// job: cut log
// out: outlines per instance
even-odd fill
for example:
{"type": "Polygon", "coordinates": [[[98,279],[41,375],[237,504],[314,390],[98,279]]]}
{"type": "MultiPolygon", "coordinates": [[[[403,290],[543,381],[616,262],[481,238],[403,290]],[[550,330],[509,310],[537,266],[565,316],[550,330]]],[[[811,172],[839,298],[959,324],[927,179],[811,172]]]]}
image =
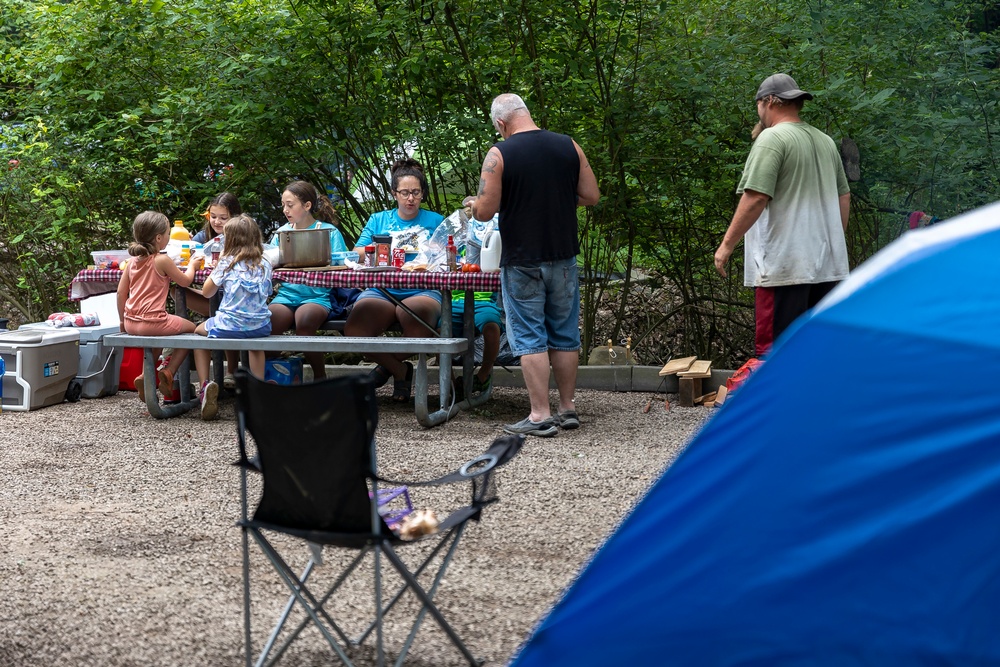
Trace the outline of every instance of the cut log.
{"type": "Polygon", "coordinates": [[[711,392],[698,397],[695,401],[696,404],[705,405],[709,407],[713,407],[715,403],[717,392],[711,392]]]}
{"type": "Polygon", "coordinates": [[[720,406],[725,402],[728,392],[727,387],[723,384],[718,388],[717,393],[714,404],[716,407],[720,406]]]}
{"type": "Polygon", "coordinates": [[[702,395],[702,378],[680,378],[678,383],[679,387],[678,396],[678,404],[683,407],[693,407],[695,403],[695,397],[702,395]]]}

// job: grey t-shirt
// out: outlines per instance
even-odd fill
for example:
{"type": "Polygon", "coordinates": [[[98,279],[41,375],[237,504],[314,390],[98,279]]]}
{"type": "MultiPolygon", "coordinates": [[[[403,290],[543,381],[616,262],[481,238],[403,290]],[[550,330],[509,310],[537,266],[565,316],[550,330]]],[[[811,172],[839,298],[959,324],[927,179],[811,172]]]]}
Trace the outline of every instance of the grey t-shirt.
{"type": "Polygon", "coordinates": [[[763,131],[752,146],[736,193],[751,190],[769,195],[771,199],[763,214],[745,236],[745,285],[771,287],[800,284],[811,284],[842,280],[849,274],[845,235],[840,215],[839,196],[850,192],[840,156],[833,139],[807,123],[801,121],[780,123],[763,131]]]}

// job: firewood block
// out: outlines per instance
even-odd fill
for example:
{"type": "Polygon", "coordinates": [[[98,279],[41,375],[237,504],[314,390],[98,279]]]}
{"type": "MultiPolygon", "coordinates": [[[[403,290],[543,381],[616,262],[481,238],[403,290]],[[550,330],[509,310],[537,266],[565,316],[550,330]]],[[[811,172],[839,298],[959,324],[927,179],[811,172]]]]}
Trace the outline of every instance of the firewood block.
{"type": "Polygon", "coordinates": [[[683,407],[693,407],[695,403],[695,398],[702,396],[702,378],[690,378],[680,377],[678,381],[679,389],[678,404],[683,407]]]}
{"type": "Polygon", "coordinates": [[[718,407],[722,405],[725,401],[727,397],[728,391],[724,384],[719,387],[715,400],[715,406],[718,407]]]}
{"type": "Polygon", "coordinates": [[[696,398],[694,402],[699,405],[710,407],[714,407],[716,398],[717,392],[713,391],[696,398]]]}

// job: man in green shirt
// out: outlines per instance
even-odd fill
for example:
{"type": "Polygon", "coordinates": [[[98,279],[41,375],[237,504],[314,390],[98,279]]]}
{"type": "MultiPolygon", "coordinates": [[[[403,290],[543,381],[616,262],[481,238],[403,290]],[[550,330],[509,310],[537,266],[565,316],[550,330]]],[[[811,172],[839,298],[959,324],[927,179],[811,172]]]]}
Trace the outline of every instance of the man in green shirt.
{"type": "Polygon", "coordinates": [[[840,155],[834,141],[827,135],[799,118],[804,101],[812,99],[812,95],[800,89],[792,77],[779,73],[766,78],[756,94],[757,108],[763,130],[752,146],[737,192],[741,197],[734,216],[714,257],[716,269],[724,278],[727,274],[725,267],[738,242],[745,237],[745,285],[755,287],[755,355],[760,356],[767,352],[775,340],[797,317],[811,308],[849,273],[845,235],[850,207],[850,192],[840,155]]]}

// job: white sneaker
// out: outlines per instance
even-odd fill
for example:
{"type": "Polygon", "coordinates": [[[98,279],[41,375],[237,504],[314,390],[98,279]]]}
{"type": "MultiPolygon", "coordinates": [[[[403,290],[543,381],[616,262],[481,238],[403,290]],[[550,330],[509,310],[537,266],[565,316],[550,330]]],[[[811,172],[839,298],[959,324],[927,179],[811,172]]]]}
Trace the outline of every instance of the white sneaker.
{"type": "Polygon", "coordinates": [[[212,420],[217,416],[218,410],[218,405],[217,400],[219,392],[219,385],[213,381],[209,381],[204,384],[200,392],[201,416],[203,420],[212,420]]]}
{"type": "Polygon", "coordinates": [[[223,388],[230,391],[235,390],[235,379],[233,374],[225,374],[223,381],[223,388]]]}

